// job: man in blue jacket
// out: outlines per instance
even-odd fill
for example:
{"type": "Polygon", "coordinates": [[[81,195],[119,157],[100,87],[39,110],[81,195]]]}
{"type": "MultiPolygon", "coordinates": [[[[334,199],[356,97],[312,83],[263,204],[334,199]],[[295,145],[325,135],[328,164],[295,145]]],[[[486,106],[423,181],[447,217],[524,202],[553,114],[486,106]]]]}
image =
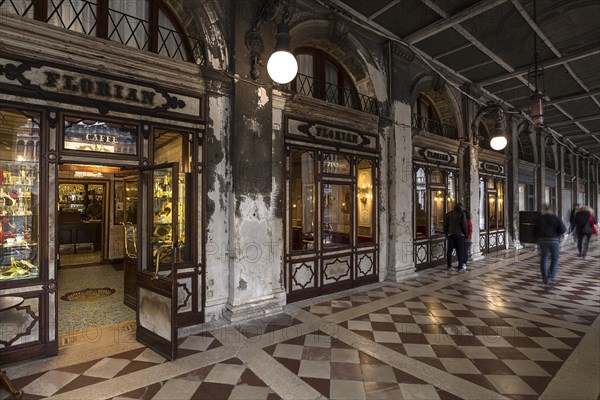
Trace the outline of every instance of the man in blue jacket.
{"type": "Polygon", "coordinates": [[[554,207],[546,205],[543,208],[543,212],[537,221],[535,228],[535,234],[540,251],[541,257],[540,267],[543,282],[548,288],[552,288],[553,283],[557,274],[560,242],[562,236],[566,231],[566,226],[559,217],[554,214],[554,207]],[[547,269],[547,259],[549,253],[550,255],[550,270],[547,269]]]}

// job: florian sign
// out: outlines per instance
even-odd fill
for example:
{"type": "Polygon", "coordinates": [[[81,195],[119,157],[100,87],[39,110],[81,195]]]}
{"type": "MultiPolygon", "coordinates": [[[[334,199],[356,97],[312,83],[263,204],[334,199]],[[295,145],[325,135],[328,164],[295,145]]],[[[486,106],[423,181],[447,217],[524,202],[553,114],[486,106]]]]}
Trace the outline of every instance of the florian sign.
{"type": "Polygon", "coordinates": [[[504,168],[502,165],[494,163],[488,162],[480,161],[479,166],[480,170],[486,173],[498,175],[497,174],[503,175],[504,173],[504,168]]]}
{"type": "Polygon", "coordinates": [[[102,74],[97,76],[92,73],[68,71],[63,69],[47,66],[42,63],[23,63],[12,60],[0,58],[0,83],[13,86],[18,85],[24,88],[37,92],[42,98],[80,105],[97,107],[101,113],[107,113],[112,109],[122,110],[126,107],[132,107],[150,112],[165,111],[197,117],[202,115],[201,99],[172,93],[165,91],[155,85],[138,82],[122,80],[102,74]]]}
{"type": "Polygon", "coordinates": [[[311,139],[315,141],[332,143],[337,144],[341,144],[354,147],[354,146],[373,150],[376,150],[376,142],[375,138],[368,135],[345,129],[314,123],[296,120],[291,118],[287,120],[288,132],[289,135],[296,135],[311,139]]]}
{"type": "Polygon", "coordinates": [[[440,164],[451,164],[455,162],[455,158],[451,153],[436,150],[423,148],[419,150],[419,152],[423,158],[429,162],[440,164]]]}
{"type": "Polygon", "coordinates": [[[134,85],[128,85],[91,77],[63,74],[50,70],[44,72],[46,79],[41,85],[44,90],[79,95],[86,97],[100,98],[144,105],[154,106],[154,100],[157,93],[134,85]]]}

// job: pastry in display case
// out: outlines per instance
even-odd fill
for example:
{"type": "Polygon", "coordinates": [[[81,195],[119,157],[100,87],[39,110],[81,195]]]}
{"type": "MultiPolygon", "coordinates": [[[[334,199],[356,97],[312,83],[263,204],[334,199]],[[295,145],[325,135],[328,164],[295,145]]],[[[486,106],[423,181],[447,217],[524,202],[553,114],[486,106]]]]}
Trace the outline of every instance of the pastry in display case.
{"type": "Polygon", "coordinates": [[[23,161],[9,162],[0,161],[0,281],[34,277],[39,275],[37,263],[38,245],[38,227],[39,191],[38,181],[39,171],[37,163],[23,161]]]}

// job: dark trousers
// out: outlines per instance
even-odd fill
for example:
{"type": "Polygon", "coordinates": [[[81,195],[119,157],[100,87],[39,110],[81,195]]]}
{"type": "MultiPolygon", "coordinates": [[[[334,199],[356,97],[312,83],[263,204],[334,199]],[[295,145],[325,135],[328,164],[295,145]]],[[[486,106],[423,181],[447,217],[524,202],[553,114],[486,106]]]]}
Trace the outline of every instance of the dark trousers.
{"type": "Polygon", "coordinates": [[[469,254],[472,243],[473,242],[468,242],[465,240],[464,250],[463,255],[463,260],[462,264],[465,265],[467,264],[469,258],[469,254]]]}
{"type": "Polygon", "coordinates": [[[584,257],[586,256],[588,249],[589,242],[591,237],[591,234],[581,233],[583,232],[577,232],[577,237],[578,239],[577,246],[579,254],[580,255],[584,257]]]}
{"type": "Polygon", "coordinates": [[[452,255],[454,250],[456,250],[457,259],[459,269],[463,265],[465,245],[465,236],[458,234],[452,234],[448,236],[447,243],[447,268],[451,268],[452,264],[452,255]]]}

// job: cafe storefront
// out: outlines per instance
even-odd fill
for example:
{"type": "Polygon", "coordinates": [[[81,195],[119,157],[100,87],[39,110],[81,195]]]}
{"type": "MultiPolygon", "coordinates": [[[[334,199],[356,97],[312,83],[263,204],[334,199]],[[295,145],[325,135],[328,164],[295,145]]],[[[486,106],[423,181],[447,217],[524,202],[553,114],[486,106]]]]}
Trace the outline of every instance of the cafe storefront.
{"type": "Polygon", "coordinates": [[[441,265],[446,263],[446,238],[444,234],[444,218],[447,212],[451,211],[458,202],[458,162],[457,153],[435,148],[434,141],[448,141],[448,149],[456,149],[456,142],[439,137],[424,138],[421,134],[415,141],[413,157],[414,163],[413,175],[414,189],[414,258],[416,270],[421,270],[441,265]]]}
{"type": "MultiPolygon", "coordinates": [[[[2,99],[0,106],[0,192],[2,196],[0,203],[0,296],[21,299],[19,303],[2,313],[0,324],[0,362],[4,364],[58,353],[61,325],[70,323],[62,319],[59,288],[67,283],[59,272],[68,256],[80,256],[80,262],[99,250],[98,263],[108,264],[111,258],[122,260],[127,236],[133,261],[125,275],[125,287],[132,295],[137,339],[170,359],[176,358],[177,329],[204,321],[203,266],[203,183],[200,165],[203,159],[203,135],[207,110],[204,94],[174,90],[140,79],[136,80],[109,73],[4,53],[0,56],[2,99]],[[134,184],[126,192],[125,181],[134,184]]],[[[191,65],[190,76],[197,74],[197,66],[191,65]]]]}
{"type": "Polygon", "coordinates": [[[346,289],[355,286],[378,281],[379,270],[378,221],[379,143],[377,134],[289,116],[285,119],[286,181],[285,255],[285,279],[288,302],[346,289]]]}

